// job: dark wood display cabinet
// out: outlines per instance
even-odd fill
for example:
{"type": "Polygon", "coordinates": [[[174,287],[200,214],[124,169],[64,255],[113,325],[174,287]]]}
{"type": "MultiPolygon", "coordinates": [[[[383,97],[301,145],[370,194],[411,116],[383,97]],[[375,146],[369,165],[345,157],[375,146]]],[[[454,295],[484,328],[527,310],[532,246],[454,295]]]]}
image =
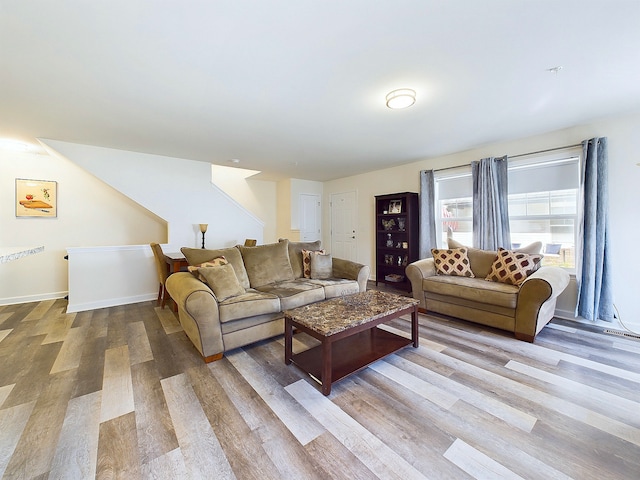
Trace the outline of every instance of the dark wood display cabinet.
{"type": "Polygon", "coordinates": [[[393,285],[398,288],[410,291],[411,286],[405,274],[406,266],[410,263],[418,260],[418,251],[419,233],[418,194],[413,192],[399,193],[375,196],[376,228],[376,285],[383,283],[393,285]]]}

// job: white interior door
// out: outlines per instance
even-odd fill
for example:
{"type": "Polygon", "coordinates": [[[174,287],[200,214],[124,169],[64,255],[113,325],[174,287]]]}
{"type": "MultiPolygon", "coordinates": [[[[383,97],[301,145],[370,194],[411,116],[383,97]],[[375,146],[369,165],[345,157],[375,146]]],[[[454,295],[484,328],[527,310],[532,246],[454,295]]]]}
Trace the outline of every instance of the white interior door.
{"type": "Polygon", "coordinates": [[[331,250],[332,256],[352,261],[356,261],[357,257],[357,212],[356,191],[331,195],[331,250]]]}
{"type": "Polygon", "coordinates": [[[300,240],[306,242],[311,242],[321,239],[321,202],[320,195],[314,194],[300,194],[300,217],[299,221],[300,229],[300,240]]]}

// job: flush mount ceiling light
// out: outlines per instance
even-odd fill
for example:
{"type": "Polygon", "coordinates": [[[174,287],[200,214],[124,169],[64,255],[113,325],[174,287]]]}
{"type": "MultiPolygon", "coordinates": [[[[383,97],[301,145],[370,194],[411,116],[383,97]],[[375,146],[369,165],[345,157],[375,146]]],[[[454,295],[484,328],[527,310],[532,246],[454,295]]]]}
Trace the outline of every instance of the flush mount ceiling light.
{"type": "Polygon", "coordinates": [[[390,92],[386,97],[386,104],[388,108],[395,109],[401,109],[406,108],[411,106],[415,103],[416,97],[416,93],[413,89],[397,89],[390,92]]]}

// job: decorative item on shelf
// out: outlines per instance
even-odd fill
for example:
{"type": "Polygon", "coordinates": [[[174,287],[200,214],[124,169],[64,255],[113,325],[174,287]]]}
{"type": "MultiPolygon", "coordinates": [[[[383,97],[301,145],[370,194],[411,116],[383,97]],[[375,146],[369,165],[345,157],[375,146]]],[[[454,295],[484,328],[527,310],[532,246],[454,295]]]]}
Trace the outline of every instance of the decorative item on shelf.
{"type": "Polygon", "coordinates": [[[399,256],[398,255],[397,266],[402,266],[402,258],[403,257],[399,256]]]}
{"type": "Polygon", "coordinates": [[[405,230],[405,223],[406,219],[404,218],[398,218],[398,224],[400,232],[405,230]]]}
{"type": "Polygon", "coordinates": [[[391,230],[395,227],[396,223],[394,219],[384,220],[383,218],[382,223],[384,230],[391,230]]]}
{"type": "Polygon", "coordinates": [[[408,257],[406,254],[403,258],[402,262],[402,266],[407,266],[408,264],[408,257]]]}
{"type": "Polygon", "coordinates": [[[399,248],[397,249],[401,248],[401,243],[399,240],[396,245],[396,248],[399,248]]]}
{"type": "Polygon", "coordinates": [[[383,214],[386,214],[384,215],[388,214],[388,210],[383,210],[383,214]]]}
{"type": "Polygon", "coordinates": [[[393,255],[386,254],[385,257],[385,264],[388,265],[393,265],[394,261],[393,255]]]}
{"type": "Polygon", "coordinates": [[[389,212],[392,214],[397,214],[402,213],[402,201],[403,200],[400,199],[396,200],[390,200],[389,205],[389,212]]]}
{"type": "Polygon", "coordinates": [[[200,248],[204,249],[205,247],[205,234],[207,230],[208,224],[199,224],[200,230],[202,234],[202,247],[200,248]]]}
{"type": "Polygon", "coordinates": [[[387,234],[387,238],[386,245],[388,247],[393,247],[393,241],[391,233],[387,234]]]}
{"type": "Polygon", "coordinates": [[[405,277],[403,275],[395,274],[387,274],[389,275],[385,275],[385,280],[391,282],[397,283],[399,282],[403,282],[405,277]]]}
{"type": "Polygon", "coordinates": [[[402,242],[402,248],[404,249],[408,249],[408,242],[404,241],[406,242],[402,242]]]}

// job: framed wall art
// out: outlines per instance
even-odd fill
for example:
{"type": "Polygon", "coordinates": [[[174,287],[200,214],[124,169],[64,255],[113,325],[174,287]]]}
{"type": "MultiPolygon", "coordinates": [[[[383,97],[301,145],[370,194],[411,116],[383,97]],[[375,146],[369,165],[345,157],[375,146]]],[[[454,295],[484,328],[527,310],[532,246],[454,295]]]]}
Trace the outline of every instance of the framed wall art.
{"type": "Polygon", "coordinates": [[[402,201],[403,200],[400,199],[396,200],[390,200],[389,207],[389,213],[391,214],[395,214],[402,213],[402,201]]]}
{"type": "Polygon", "coordinates": [[[57,181],[52,181],[25,179],[16,179],[16,217],[57,217],[57,181]]]}

